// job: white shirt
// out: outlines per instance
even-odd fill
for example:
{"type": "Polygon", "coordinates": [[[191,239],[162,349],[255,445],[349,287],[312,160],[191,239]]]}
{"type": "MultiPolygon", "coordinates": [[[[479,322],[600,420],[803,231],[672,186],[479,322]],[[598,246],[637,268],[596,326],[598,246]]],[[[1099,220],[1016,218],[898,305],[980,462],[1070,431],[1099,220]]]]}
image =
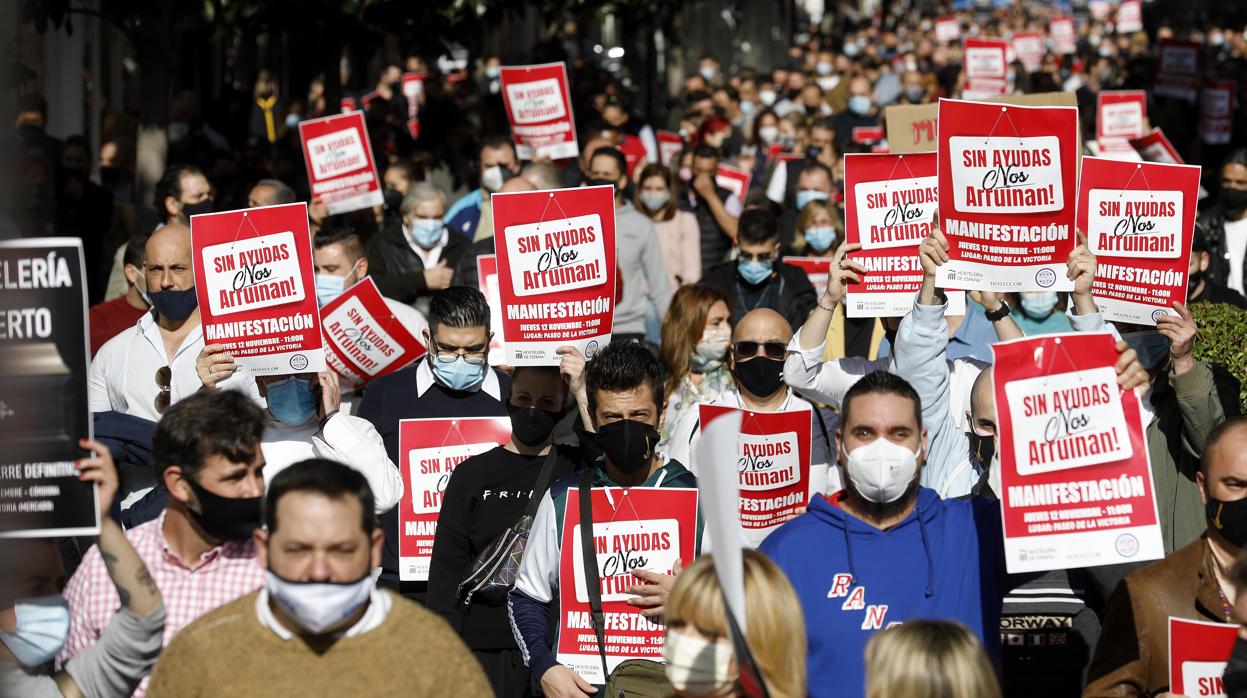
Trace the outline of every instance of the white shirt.
{"type": "MultiPolygon", "coordinates": [[[[428,361],[421,359],[417,368],[416,379],[417,391],[416,398],[421,397],[436,381],[428,361]]],[[[497,400],[501,401],[500,385],[495,371],[487,365],[484,379],[479,389],[497,400]]]]}
{"type": "Polygon", "coordinates": [[[782,206],[784,202],[787,180],[788,161],[782,161],[777,163],[773,170],[766,189],[766,197],[771,201],[782,206]]]}
{"type": "MultiPolygon", "coordinates": [[[[389,594],[374,587],[370,594],[368,607],[359,620],[344,632],[335,633],[335,637],[354,637],[379,627],[387,616],[392,606],[392,600],[389,594]]],[[[260,624],[268,628],[284,640],[291,640],[296,636],[278,621],[273,613],[269,601],[270,597],[266,588],[261,587],[256,599],[256,611],[260,624]]]]}
{"type": "Polygon", "coordinates": [[[314,417],[302,425],[290,426],[270,418],[266,423],[261,446],[266,463],[263,472],[266,490],[276,475],[295,463],[312,458],[324,458],[344,463],[364,475],[375,497],[375,514],[379,515],[395,507],[402,498],[404,487],[401,472],[388,457],[383,440],[369,421],[340,412],[330,415],[323,428],[319,428],[321,417],[314,417]]]}
{"type": "MultiPolygon", "coordinates": [[[[202,326],[198,324],[186,335],[171,360],[166,354],[163,338],[153,311],[144,314],[134,326],[125,330],[104,344],[94,358],[89,369],[88,405],[91,412],[116,411],[158,422],[161,416],[155,407],[155,399],[161,391],[155,377],[157,371],[166,365],[171,368],[170,395],[172,404],[198,391],[203,386],[195,370],[195,362],[204,345],[202,326]]],[[[241,390],[260,406],[264,405],[252,376],[244,370],[236,370],[234,374],[218,383],[217,388],[241,390]]]]}
{"type": "Polygon", "coordinates": [[[409,226],[405,223],[402,226],[404,237],[413,251],[420,257],[426,269],[436,266],[441,257],[442,251],[448,242],[449,238],[449,231],[444,226],[442,236],[440,240],[432,249],[426,250],[416,243],[410,232],[409,226]]]}
{"type": "Polygon", "coordinates": [[[1230,288],[1240,293],[1244,293],[1243,278],[1243,269],[1245,254],[1247,254],[1247,219],[1236,221],[1225,220],[1224,226],[1226,249],[1229,259],[1229,270],[1226,285],[1230,288]]]}

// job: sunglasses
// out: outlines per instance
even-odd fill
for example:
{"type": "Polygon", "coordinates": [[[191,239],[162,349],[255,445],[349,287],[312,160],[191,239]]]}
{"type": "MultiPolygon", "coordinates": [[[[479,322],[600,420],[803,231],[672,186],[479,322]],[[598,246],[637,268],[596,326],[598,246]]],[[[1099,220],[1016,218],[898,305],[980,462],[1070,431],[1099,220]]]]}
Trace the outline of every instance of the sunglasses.
{"type": "Polygon", "coordinates": [[[766,358],[774,360],[784,360],[787,355],[787,346],[784,342],[773,341],[767,342],[741,341],[736,343],[733,348],[737,361],[745,361],[757,357],[760,348],[764,353],[766,358]]]}
{"type": "Polygon", "coordinates": [[[155,408],[158,413],[162,413],[170,406],[171,400],[171,368],[167,366],[158,369],[155,374],[155,381],[160,390],[155,398],[154,403],[155,408]]]}

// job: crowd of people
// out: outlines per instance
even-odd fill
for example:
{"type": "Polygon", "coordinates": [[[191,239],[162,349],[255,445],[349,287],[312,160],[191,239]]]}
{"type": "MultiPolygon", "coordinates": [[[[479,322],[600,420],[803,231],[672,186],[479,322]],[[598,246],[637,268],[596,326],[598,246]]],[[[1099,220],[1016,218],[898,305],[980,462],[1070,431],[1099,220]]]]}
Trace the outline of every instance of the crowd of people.
{"type": "MultiPolygon", "coordinates": [[[[625,83],[573,48],[569,60],[579,157],[522,161],[507,130],[496,56],[446,73],[419,56],[381,65],[375,85],[345,94],[365,114],[385,204],[335,216],[307,191],[296,124],[337,110],[318,80],[303,99],[280,94],[267,71],[258,77],[246,123],[219,123],[192,92],[179,93],[170,109],[168,166],[149,202],[135,198],[133,157],[122,134],[107,138],[94,156],[84,138],[49,135],[47,103],[35,93],[21,96],[16,133],[0,145],[14,159],[21,196],[0,225],[0,237],[80,236],[85,248],[90,334],[89,403],[96,441],[83,441],[82,479],[98,486],[102,533],[90,548],[50,539],[0,540],[0,694],[28,696],[205,696],[238,694],[592,696],[605,689],[557,660],[558,593],[569,495],[590,487],[697,488],[701,404],[811,416],[809,509],[774,531],[742,541],[748,656],[740,654],[710,552],[730,543],[697,536],[697,558],[680,560],[667,575],[638,568],[628,604],[666,628],[665,673],[649,682],[681,696],[757,695],[746,675],[756,671],[770,696],[946,697],[1159,695],[1169,690],[1168,617],[1247,624],[1247,418],[1241,416],[1239,375],[1201,356],[1193,303],[1247,304],[1247,132],[1239,118],[1229,145],[1202,142],[1195,104],[1151,93],[1158,39],[1197,41],[1207,74],[1247,85],[1247,17],[1145,17],[1146,31],[1114,33],[1113,18],[1077,9],[1074,54],[1047,47],[1039,71],[1010,66],[1010,91],[1075,93],[1084,133],[1094,133],[1096,94],[1109,89],[1147,89],[1147,112],[1189,162],[1202,165],[1205,190],[1190,261],[1187,301],[1150,328],[1105,322],[1092,293],[1098,262],[1084,241],[1066,260],[1073,292],[969,293],[966,315],[946,315],[949,299],[935,281],[949,245],[937,226],[918,248],[924,282],[904,317],[848,318],[844,296],[866,271],[845,239],[844,155],[885,149],[883,109],[962,96],[962,42],[936,40],[936,12],[893,1],[890,16],[861,15],[842,5],[795,38],[781,66],[728,66],[708,54],[685,79],[664,120],[633,110],[625,83]],[[1110,331],[1116,336],[1118,386],[1139,395],[1166,558],[1159,561],[1009,576],[1004,562],[998,421],[991,344],[1031,335],[1110,331]],[[196,213],[308,201],[317,301],[322,307],[364,278],[373,279],[397,321],[425,344],[426,356],[360,386],[331,371],[253,377],[223,346],[205,341],[195,291],[189,218],[196,213]],[[491,308],[480,288],[476,258],[495,253],[492,194],[586,186],[613,186],[618,268],[612,343],[590,358],[563,346],[558,366],[509,367],[490,360],[491,308]],[[472,417],[509,419],[510,440],[458,464],[445,486],[427,582],[403,581],[399,566],[400,420],[472,417]],[[528,535],[509,590],[463,598],[465,573],[512,529],[528,535]],[[404,70],[425,76],[416,137],[400,82],[404,70]],[[734,193],[715,180],[721,162],[752,174],[749,189],[734,193]],[[828,259],[828,279],[817,288],[789,256],[828,259]],[[679,133],[681,151],[663,164],[656,131],[679,133]],[[639,138],[647,154],[631,166],[620,146],[639,138]],[[155,231],[135,226],[145,206],[156,211],[155,231]]],[[[957,11],[962,36],[1041,31],[1059,11],[1016,2],[1010,9],[957,11]]],[[[1228,695],[1247,695],[1247,630],[1243,630],[1224,677],[1228,695]]]]}

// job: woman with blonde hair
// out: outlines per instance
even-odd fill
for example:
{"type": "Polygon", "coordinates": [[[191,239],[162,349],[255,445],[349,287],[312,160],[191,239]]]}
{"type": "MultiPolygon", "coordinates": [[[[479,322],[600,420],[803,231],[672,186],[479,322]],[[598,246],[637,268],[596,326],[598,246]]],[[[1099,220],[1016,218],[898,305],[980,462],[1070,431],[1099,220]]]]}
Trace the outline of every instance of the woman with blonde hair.
{"type": "Polygon", "coordinates": [[[806,204],[798,214],[795,233],[791,248],[794,255],[822,258],[829,258],[833,256],[844,238],[844,223],[837,208],[828,202],[821,200],[814,200],[806,204]]]}
{"type": "Polygon", "coordinates": [[[951,621],[913,620],[877,633],[868,642],[865,653],[867,698],[999,698],[1002,694],[990,662],[976,637],[962,625],[951,621]]]}
{"type": "Polygon", "coordinates": [[[687,413],[697,408],[700,402],[711,402],[732,386],[731,376],[725,364],[726,352],[731,339],[730,313],[727,298],[720,290],[699,284],[680,287],[673,297],[661,327],[660,358],[668,371],[664,387],[666,403],[664,422],[660,427],[662,437],[658,448],[665,451],[671,434],[687,413]]]}
{"type": "MultiPolygon", "coordinates": [[[[677,578],[666,605],[667,633],[664,654],[667,664],[667,675],[678,695],[686,698],[706,696],[740,696],[737,686],[738,667],[728,629],[723,594],[710,556],[701,556],[677,578]]],[[[746,548],[743,552],[746,637],[754,662],[771,698],[798,698],[806,695],[806,637],[802,611],[795,591],[779,567],[757,551],[746,548]]]]}

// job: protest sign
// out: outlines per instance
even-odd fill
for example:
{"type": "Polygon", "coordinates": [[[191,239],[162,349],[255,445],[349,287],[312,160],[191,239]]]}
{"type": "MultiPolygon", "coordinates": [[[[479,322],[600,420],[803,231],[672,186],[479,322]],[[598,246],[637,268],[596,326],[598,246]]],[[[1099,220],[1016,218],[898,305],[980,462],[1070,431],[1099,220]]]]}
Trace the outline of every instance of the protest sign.
{"type": "Polygon", "coordinates": [[[77,443],[80,438],[92,438],[92,420],[88,405],[88,343],[86,274],[82,242],[79,238],[30,238],[0,242],[0,371],[0,533],[0,538],[99,535],[100,515],[94,483],[79,482],[75,461],[86,455],[77,443]]]}
{"type": "MultiPolygon", "coordinates": [[[[699,407],[700,424],[704,428],[725,414],[741,414],[741,427],[736,439],[735,463],[740,492],[739,501],[740,519],[746,541],[756,547],[775,528],[805,511],[812,495],[825,489],[826,482],[815,482],[811,475],[811,429],[813,413],[807,410],[775,413],[762,413],[701,403],[699,407]]],[[[724,463],[693,463],[697,471],[721,467],[724,463]]]]}
{"type": "MultiPolygon", "coordinates": [[[[887,317],[904,315],[911,310],[923,276],[917,246],[931,232],[938,207],[937,166],[935,153],[916,153],[904,155],[849,154],[844,157],[846,242],[862,244],[862,249],[849,254],[849,258],[867,267],[861,283],[849,284],[844,302],[847,317],[887,317]]],[[[950,293],[949,314],[964,314],[964,293],[950,293]]]]}
{"type": "Polygon", "coordinates": [[[940,224],[949,244],[949,261],[938,268],[937,283],[944,288],[1004,291],[1072,290],[1072,282],[1066,277],[1066,260],[1073,247],[1077,145],[1077,109],[1066,107],[1020,107],[942,99],[939,104],[938,189],[946,194],[939,201],[940,224]]]}
{"type": "MultiPolygon", "coordinates": [[[[598,566],[602,605],[605,615],[605,653],[608,672],[627,659],[662,660],[666,626],[642,616],[640,608],[629,605],[628,586],[645,583],[631,572],[640,569],[671,575],[676,561],[689,565],[698,553],[697,516],[698,494],[696,489],[636,487],[630,488],[596,488],[591,489],[595,561],[587,561],[598,566]]],[[[593,684],[604,685],[602,661],[592,623],[581,541],[580,492],[575,486],[567,491],[560,543],[558,635],[554,645],[556,660],[593,684]]]]}
{"type": "Polygon", "coordinates": [[[371,277],[365,277],[320,309],[327,365],[352,385],[361,385],[376,377],[397,371],[426,353],[426,348],[410,329],[403,326],[380,293],[371,277]]]}
{"type": "Polygon", "coordinates": [[[666,166],[669,166],[674,163],[684,148],[684,141],[678,133],[662,130],[658,130],[657,136],[659,151],[660,163],[666,166]]]}
{"type": "Polygon", "coordinates": [[[1043,35],[1037,32],[1020,32],[1013,35],[1011,46],[1018,59],[1028,72],[1036,72],[1041,69],[1045,49],[1043,35]]]}
{"type": "Polygon", "coordinates": [[[324,201],[330,215],[383,205],[383,196],[363,113],[358,110],[299,122],[299,131],[312,198],[324,201]]]}
{"type": "Polygon", "coordinates": [[[645,146],[643,142],[638,136],[626,135],[623,140],[618,146],[618,150],[624,155],[626,166],[626,174],[631,180],[637,172],[639,166],[643,165],[647,159],[647,154],[645,146]]]}
{"type": "Polygon", "coordinates": [[[502,92],[518,157],[522,160],[530,160],[537,156],[546,156],[553,160],[576,157],[579,152],[565,66],[562,62],[536,65],[504,67],[500,69],[502,92]]]}
{"type": "Polygon", "coordinates": [[[883,126],[872,126],[864,127],[853,127],[851,131],[851,142],[864,145],[873,145],[883,140],[885,133],[883,126]]]}
{"type": "Polygon", "coordinates": [[[1175,148],[1160,128],[1154,127],[1147,133],[1139,138],[1130,139],[1131,145],[1137,150],[1144,161],[1149,162],[1173,164],[1180,164],[1184,162],[1175,148]]]}
{"type": "Polygon", "coordinates": [[[1097,256],[1098,267],[1092,292],[1105,320],[1154,325],[1158,317],[1165,314],[1176,315],[1172,304],[1186,302],[1188,269],[1195,221],[1201,168],[1197,166],[1147,163],[1129,163],[1084,156],[1079,184],[1077,227],[1086,234],[1090,251],[1097,256]]]}
{"type": "Polygon", "coordinates": [[[831,258],[816,257],[786,256],[782,258],[782,262],[799,268],[805,272],[810,282],[814,287],[817,298],[821,298],[827,287],[831,258]]]}
{"type": "Polygon", "coordinates": [[[957,40],[961,37],[960,24],[958,17],[954,15],[940,17],[936,20],[934,26],[936,41],[941,44],[947,44],[953,41],[957,40]]]}
{"type": "Polygon", "coordinates": [[[1186,619],[1170,616],[1168,624],[1169,665],[1169,691],[1174,695],[1224,698],[1227,693],[1222,679],[1239,632],[1239,625],[1186,619]]]}
{"type": "Polygon", "coordinates": [[[557,365],[561,360],[554,350],[564,345],[575,345],[588,360],[610,341],[616,286],[616,247],[613,185],[567,189],[493,194],[492,202],[504,341],[508,366],[557,365]]]}
{"type": "Polygon", "coordinates": [[[1118,358],[1113,335],[1105,332],[1044,335],[993,344],[994,364],[993,385],[1000,428],[999,458],[1007,572],[1022,573],[1158,559],[1164,555],[1140,400],[1134,392],[1117,388],[1115,365],[1118,358]]]}
{"type": "Polygon", "coordinates": [[[1140,0],[1121,0],[1117,10],[1115,21],[1115,31],[1119,34],[1124,34],[1138,32],[1143,30],[1142,17],[1142,8],[1140,0]]]}
{"type": "Polygon", "coordinates": [[[399,422],[399,463],[404,485],[404,495],[399,504],[399,571],[401,581],[427,581],[432,549],[443,496],[452,471],[464,460],[507,443],[510,439],[511,425],[508,416],[452,418],[404,419],[399,422]]]}
{"type": "MultiPolygon", "coordinates": [[[[696,477],[699,497],[705,524],[704,534],[712,541],[731,541],[742,540],[744,536],[741,521],[740,483],[737,474],[730,469],[710,467],[696,477]]],[[[733,445],[739,440],[744,413],[740,410],[734,410],[709,423],[703,423],[694,455],[695,462],[708,463],[721,463],[730,462],[737,457],[737,448],[733,445]]],[[[714,564],[728,609],[735,615],[740,626],[747,627],[747,618],[744,595],[742,547],[738,545],[721,545],[715,548],[714,564]]]]}
{"type": "Polygon", "coordinates": [[[1147,131],[1146,102],[1146,92],[1141,90],[1119,90],[1117,91],[1100,91],[1097,96],[1096,138],[1102,140],[1109,138],[1123,138],[1127,139],[1140,137],[1147,131]]]}
{"type": "Polygon", "coordinates": [[[205,344],[222,344],[239,366],[249,369],[255,376],[322,371],[326,366],[321,332],[320,315],[315,294],[312,254],[306,204],[295,203],[191,216],[192,261],[205,344]]]}
{"type": "Polygon", "coordinates": [[[1061,54],[1072,54],[1076,52],[1076,33],[1073,19],[1067,16],[1061,16],[1050,19],[1048,26],[1049,34],[1054,52],[1061,54]]]}
{"type": "Polygon", "coordinates": [[[407,103],[407,124],[410,136],[414,139],[419,137],[419,108],[424,88],[424,81],[427,77],[422,73],[407,72],[402,75],[401,86],[401,91],[407,103]]]}
{"type": "MultiPolygon", "coordinates": [[[[891,153],[935,152],[938,127],[938,105],[933,103],[914,105],[889,105],[884,111],[887,139],[891,153]]],[[[990,97],[985,101],[1024,106],[1077,106],[1075,95],[1069,91],[1030,94],[1018,94],[990,97]]]]}
{"type": "Polygon", "coordinates": [[[340,100],[339,107],[341,115],[358,110],[358,105],[356,99],[350,96],[343,96],[340,100]]]}
{"type": "Polygon", "coordinates": [[[1109,0],[1088,0],[1087,5],[1091,17],[1099,21],[1106,20],[1111,12],[1111,4],[1109,0]]]}
{"type": "Polygon", "coordinates": [[[967,38],[964,43],[963,56],[963,69],[966,81],[961,94],[967,99],[980,99],[992,96],[1005,94],[1008,90],[1008,57],[1009,43],[1001,39],[967,38]]]}
{"type": "Polygon", "coordinates": [[[1232,80],[1205,80],[1200,96],[1200,109],[1199,132],[1202,142],[1215,145],[1224,145],[1230,142],[1233,129],[1233,107],[1236,85],[1232,80]]]}
{"type": "Polygon", "coordinates": [[[505,364],[505,350],[503,342],[502,307],[500,296],[496,254],[490,254],[477,256],[478,289],[485,297],[490,309],[490,327],[491,337],[489,345],[488,361],[491,366],[495,366],[505,364]]]}
{"type": "Polygon", "coordinates": [[[720,187],[726,189],[736,196],[739,201],[744,202],[750,185],[752,174],[743,169],[720,162],[715,175],[715,183],[720,187]]]}
{"type": "Polygon", "coordinates": [[[1092,156],[1126,162],[1143,162],[1142,157],[1135,148],[1131,145],[1129,140],[1124,138],[1109,138],[1100,140],[1088,140],[1085,144],[1088,151],[1092,156]]]}
{"type": "Polygon", "coordinates": [[[1157,96],[1172,97],[1194,102],[1198,93],[1201,46],[1195,42],[1162,38],[1159,43],[1157,65],[1153,88],[1153,93],[1157,96]]]}

